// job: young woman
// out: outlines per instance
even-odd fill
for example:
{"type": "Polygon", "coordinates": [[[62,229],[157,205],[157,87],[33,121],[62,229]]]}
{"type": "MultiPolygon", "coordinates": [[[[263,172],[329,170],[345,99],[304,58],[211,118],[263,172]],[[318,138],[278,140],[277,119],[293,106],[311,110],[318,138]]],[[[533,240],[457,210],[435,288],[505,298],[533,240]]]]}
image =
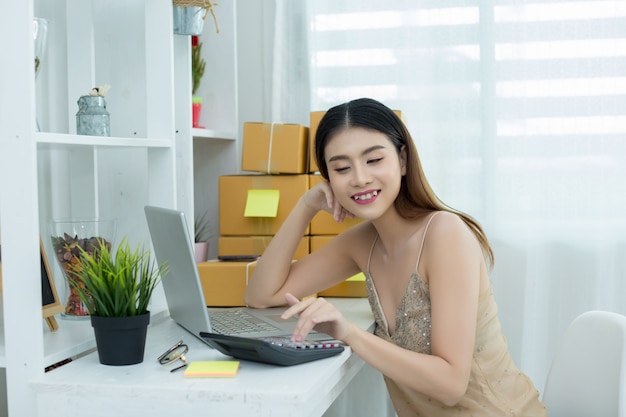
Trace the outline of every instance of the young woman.
{"type": "Polygon", "coordinates": [[[434,194],[425,177],[412,139],[404,124],[389,108],[374,100],[363,98],[331,108],[320,122],[316,136],[316,161],[325,180],[302,196],[262,256],[249,282],[245,298],[250,307],[265,307],[290,304],[283,317],[299,316],[291,339],[301,341],[313,329],[326,333],[350,346],[355,353],[383,374],[398,416],[546,416],[547,412],[529,378],[518,370],[511,359],[499,322],[488,274],[494,259],[492,250],[480,225],[469,216],[445,206],[434,194]],[[369,301],[376,321],[375,333],[371,334],[350,322],[323,298],[299,299],[336,284],[362,271],[366,274],[369,301]],[[364,220],[336,237],[317,251],[293,263],[292,259],[297,245],[314,215],[322,209],[334,214],[336,222],[353,215],[364,220]]]}

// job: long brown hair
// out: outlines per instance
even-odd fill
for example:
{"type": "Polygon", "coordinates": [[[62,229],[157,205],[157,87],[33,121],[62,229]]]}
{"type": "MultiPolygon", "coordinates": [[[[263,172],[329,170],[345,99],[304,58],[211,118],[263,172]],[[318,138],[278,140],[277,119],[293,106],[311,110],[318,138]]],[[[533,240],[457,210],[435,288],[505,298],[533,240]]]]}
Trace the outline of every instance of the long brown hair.
{"type": "Polygon", "coordinates": [[[472,217],[467,214],[454,209],[443,203],[433,191],[425,175],[413,140],[405,125],[396,113],[378,101],[368,98],[361,98],[330,108],[319,123],[315,138],[315,156],[321,175],[328,181],[328,169],[325,159],[325,148],[330,139],[343,130],[350,127],[358,127],[377,131],[386,135],[393,144],[399,155],[404,148],[406,155],[406,174],[402,177],[400,191],[394,203],[396,209],[400,216],[407,219],[413,219],[427,211],[446,211],[456,214],[463,220],[476,236],[490,266],[494,264],[494,253],[481,225],[472,217]]]}

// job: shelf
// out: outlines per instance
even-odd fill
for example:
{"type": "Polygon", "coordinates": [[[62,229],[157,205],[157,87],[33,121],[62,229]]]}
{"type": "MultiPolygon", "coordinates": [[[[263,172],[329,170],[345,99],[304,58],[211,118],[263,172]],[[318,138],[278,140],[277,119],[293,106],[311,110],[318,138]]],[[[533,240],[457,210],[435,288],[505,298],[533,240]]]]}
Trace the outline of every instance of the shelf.
{"type": "Polygon", "coordinates": [[[192,134],[195,139],[206,139],[219,140],[232,141],[236,140],[236,133],[232,132],[221,131],[209,129],[192,128],[192,134]]]}
{"type": "Polygon", "coordinates": [[[121,147],[130,148],[134,147],[143,148],[167,148],[171,147],[171,140],[166,138],[134,138],[112,137],[76,135],[70,134],[44,133],[36,133],[35,136],[39,149],[61,149],[78,146],[95,147],[121,147]]]}
{"type": "MultiPolygon", "coordinates": [[[[47,367],[72,357],[81,356],[91,352],[96,348],[95,341],[94,332],[89,318],[79,320],[73,319],[63,319],[60,315],[56,317],[59,329],[53,332],[44,324],[43,336],[44,344],[44,366],[47,367]]],[[[6,358],[4,346],[4,329],[0,321],[0,368],[6,368],[6,358]]],[[[151,316],[151,321],[155,322],[159,322],[169,317],[168,311],[164,310],[159,310],[157,307],[157,312],[151,316]]]]}
{"type": "MultiPolygon", "coordinates": [[[[118,219],[117,233],[133,242],[150,244],[150,237],[145,222],[143,207],[148,204],[178,209],[190,214],[189,227],[193,226],[193,210],[207,211],[217,225],[217,176],[236,172],[239,131],[238,126],[236,44],[236,1],[227,2],[218,9],[223,32],[213,39],[207,32],[207,62],[215,63],[212,76],[204,79],[206,110],[202,124],[212,129],[191,129],[191,66],[189,37],[173,36],[172,3],[168,0],[137,0],[122,2],[115,0],[24,0],[0,5],[0,44],[12,63],[3,74],[10,81],[0,95],[0,112],[4,117],[0,129],[0,156],[0,195],[12,197],[2,199],[0,220],[3,255],[3,298],[0,302],[0,367],[5,369],[5,385],[0,380],[0,415],[19,416],[48,415],[47,407],[38,407],[32,381],[44,377],[44,368],[68,359],[94,355],[95,340],[90,320],[78,321],[58,319],[59,329],[52,333],[41,318],[41,303],[38,298],[27,296],[41,291],[39,255],[39,240],[48,219],[66,217],[110,217],[118,219]],[[90,88],[107,83],[113,88],[107,99],[113,137],[77,135],[74,128],[77,99],[90,88]],[[49,26],[44,64],[36,82],[33,76],[33,33],[32,20],[34,15],[47,19],[49,26]],[[42,131],[35,131],[35,120],[41,123],[42,131]]],[[[166,309],[163,300],[155,299],[155,313],[166,309]]],[[[78,359],[62,372],[72,373],[78,359]]],[[[88,402],[94,400],[80,392],[77,397],[88,402]]]]}
{"type": "MultiPolygon", "coordinates": [[[[59,328],[56,332],[51,332],[44,323],[44,366],[46,367],[66,359],[83,354],[95,349],[95,342],[93,330],[89,320],[65,320],[58,317],[59,328]]],[[[0,332],[0,368],[6,368],[6,358],[4,344],[4,329],[2,325],[2,332],[0,332]]],[[[25,339],[24,343],[29,343],[25,339]]]]}
{"type": "Polygon", "coordinates": [[[50,332],[47,326],[44,330],[44,363],[46,367],[71,357],[81,355],[95,349],[95,340],[93,330],[90,319],[82,320],[65,320],[59,317],[58,321],[59,329],[54,332],[50,332]]]}

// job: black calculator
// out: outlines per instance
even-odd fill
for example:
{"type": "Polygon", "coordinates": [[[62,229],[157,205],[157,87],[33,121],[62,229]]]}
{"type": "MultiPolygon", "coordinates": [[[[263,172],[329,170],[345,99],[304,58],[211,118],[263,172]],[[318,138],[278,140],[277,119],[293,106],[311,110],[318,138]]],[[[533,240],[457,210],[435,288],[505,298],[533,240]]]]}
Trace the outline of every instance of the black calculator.
{"type": "Polygon", "coordinates": [[[292,342],[289,336],[278,336],[251,338],[233,336],[204,332],[200,332],[200,336],[212,347],[224,354],[239,359],[247,360],[282,366],[290,366],[330,357],[338,354],[344,351],[344,346],[336,340],[292,342]]]}

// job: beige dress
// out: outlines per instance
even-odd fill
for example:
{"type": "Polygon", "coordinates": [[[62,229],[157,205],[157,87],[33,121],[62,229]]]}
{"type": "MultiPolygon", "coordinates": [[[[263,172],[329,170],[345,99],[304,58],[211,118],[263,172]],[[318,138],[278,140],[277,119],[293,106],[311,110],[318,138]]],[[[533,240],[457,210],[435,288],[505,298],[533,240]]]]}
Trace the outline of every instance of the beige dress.
{"type": "MultiPolygon", "coordinates": [[[[398,416],[402,417],[489,416],[514,416],[537,417],[548,416],[545,407],[539,400],[537,391],[530,379],[516,367],[509,354],[506,340],[502,333],[497,314],[497,308],[491,288],[479,296],[475,346],[468,388],[464,396],[455,406],[449,407],[434,399],[401,385],[386,377],[385,381],[398,416]]],[[[430,340],[431,336],[430,316],[431,308],[428,285],[416,272],[424,243],[423,238],[419,252],[415,270],[412,274],[397,313],[395,333],[390,337],[387,323],[371,276],[369,264],[377,236],[370,251],[368,263],[367,284],[368,297],[376,322],[375,334],[388,341],[409,350],[425,354],[431,354],[430,340]]],[[[429,221],[424,234],[424,239],[428,229],[429,221]]]]}

